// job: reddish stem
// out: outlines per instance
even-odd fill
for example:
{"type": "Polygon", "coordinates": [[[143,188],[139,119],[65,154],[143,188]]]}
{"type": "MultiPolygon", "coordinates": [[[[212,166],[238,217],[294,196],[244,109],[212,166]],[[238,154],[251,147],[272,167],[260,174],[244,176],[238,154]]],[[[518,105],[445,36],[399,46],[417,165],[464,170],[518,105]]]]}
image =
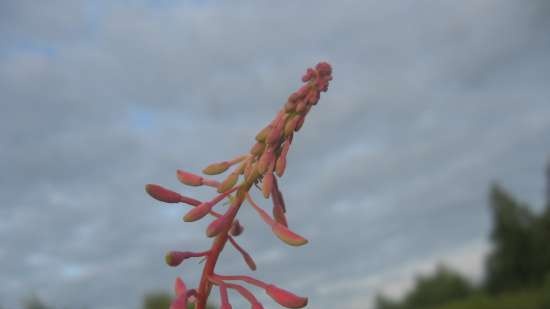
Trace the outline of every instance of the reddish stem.
{"type": "Polygon", "coordinates": [[[228,280],[238,280],[243,281],[261,288],[266,289],[269,284],[266,284],[266,283],[256,279],[249,276],[239,275],[233,276],[221,275],[217,275],[217,274],[210,277],[214,279],[223,281],[228,280]]]}

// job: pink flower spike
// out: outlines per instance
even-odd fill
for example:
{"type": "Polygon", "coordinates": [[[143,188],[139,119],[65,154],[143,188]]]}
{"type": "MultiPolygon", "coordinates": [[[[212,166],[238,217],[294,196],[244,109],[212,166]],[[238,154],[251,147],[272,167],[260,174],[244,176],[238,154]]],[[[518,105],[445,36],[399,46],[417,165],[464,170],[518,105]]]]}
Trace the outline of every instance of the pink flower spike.
{"type": "Polygon", "coordinates": [[[203,185],[203,177],[194,174],[181,170],[177,170],[177,177],[180,182],[186,185],[193,186],[199,186],[203,185]]]}
{"type": "Polygon", "coordinates": [[[167,189],[161,186],[154,184],[149,184],[145,186],[145,188],[146,192],[152,197],[162,202],[169,203],[178,203],[182,200],[182,196],[180,194],[173,191],[167,189]]]}
{"type": "Polygon", "coordinates": [[[265,290],[268,295],[278,303],[283,306],[289,308],[302,308],[306,306],[308,302],[308,298],[298,296],[290,292],[277,287],[274,285],[269,285],[265,290]]]}

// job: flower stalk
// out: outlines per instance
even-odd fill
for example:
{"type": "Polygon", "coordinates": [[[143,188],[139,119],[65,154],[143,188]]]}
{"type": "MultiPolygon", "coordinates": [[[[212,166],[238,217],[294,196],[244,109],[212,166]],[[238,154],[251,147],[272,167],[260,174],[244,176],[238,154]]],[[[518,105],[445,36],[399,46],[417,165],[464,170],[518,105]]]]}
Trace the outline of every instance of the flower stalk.
{"type": "Polygon", "coordinates": [[[316,105],[320,97],[320,93],[327,91],[332,75],[331,65],[323,61],[314,68],[308,68],[301,80],[306,84],[290,95],[287,101],[274,119],[255,136],[255,142],[249,152],[235,157],[229,160],[217,162],[209,165],[201,171],[206,175],[219,175],[233,168],[226,178],[221,181],[211,179],[182,170],[177,170],[176,176],[181,183],[188,186],[207,186],[215,189],[218,193],[213,199],[203,202],[183,195],[155,184],[148,184],[145,188],[147,193],[156,200],[167,203],[183,203],[194,207],[182,218],[187,222],[194,222],[211,215],[216,218],[206,228],[206,235],[214,239],[209,249],[201,252],[181,251],[170,251],[165,258],[169,266],[176,267],[189,258],[200,257],[206,258],[197,289],[188,289],[182,279],[177,278],[174,286],[176,295],[170,309],[185,309],[188,303],[195,303],[195,309],[205,309],[207,300],[214,284],[220,289],[221,309],[232,309],[226,289],[232,289],[236,291],[251,304],[251,309],[260,309],[264,307],[249,290],[243,286],[227,281],[240,281],[263,289],[274,301],[287,308],[304,308],[307,304],[307,298],[298,296],[276,286],[248,276],[215,274],[215,268],[219,257],[228,241],[242,256],[245,262],[251,270],[256,270],[256,264],[250,254],[239,245],[235,238],[241,235],[244,229],[236,218],[240,209],[245,201],[255,210],[276,236],[288,245],[299,246],[306,244],[307,240],[290,229],[286,216],[287,209],[277,179],[283,176],[287,165],[287,156],[295,133],[300,130],[312,106],[316,105]],[[264,199],[272,199],[272,217],[257,203],[252,198],[249,192],[253,186],[259,187],[264,199]],[[213,211],[214,206],[225,199],[229,200],[229,205],[223,213],[213,211]]]}

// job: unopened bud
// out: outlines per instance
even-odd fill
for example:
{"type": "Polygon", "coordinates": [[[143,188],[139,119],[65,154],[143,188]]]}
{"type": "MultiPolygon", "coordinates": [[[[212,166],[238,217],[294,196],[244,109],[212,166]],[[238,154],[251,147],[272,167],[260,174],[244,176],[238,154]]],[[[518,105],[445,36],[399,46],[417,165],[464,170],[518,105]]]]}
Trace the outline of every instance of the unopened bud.
{"type": "Polygon", "coordinates": [[[250,152],[253,156],[257,156],[261,155],[265,148],[266,144],[262,142],[258,142],[251,148],[250,152]]]}
{"type": "Polygon", "coordinates": [[[306,99],[299,101],[296,107],[296,112],[298,113],[302,113],[306,110],[307,104],[307,103],[306,99]]]}
{"type": "Polygon", "coordinates": [[[274,300],[281,305],[287,308],[302,308],[306,306],[308,302],[308,298],[298,296],[290,292],[280,288],[274,285],[268,285],[265,290],[268,295],[274,300]]]}
{"type": "Polygon", "coordinates": [[[262,175],[267,171],[267,169],[274,159],[274,155],[273,148],[268,148],[263,154],[256,165],[256,168],[259,174],[262,175]]]}
{"type": "Polygon", "coordinates": [[[234,221],[230,230],[230,234],[233,236],[237,237],[237,236],[241,235],[244,229],[244,228],[240,223],[238,220],[234,220],[234,221]]]}
{"type": "Polygon", "coordinates": [[[305,115],[301,115],[303,116],[298,117],[298,120],[296,126],[294,130],[296,131],[300,131],[299,130],[302,126],[305,120],[305,115]]]}
{"type": "Polygon", "coordinates": [[[286,157],[281,155],[277,158],[277,159],[275,167],[275,171],[278,177],[282,177],[284,173],[286,166],[286,157]]]}
{"type": "Polygon", "coordinates": [[[182,219],[186,222],[193,222],[201,219],[209,213],[213,205],[209,202],[205,202],[195,207],[188,212],[187,213],[182,219]]]}
{"type": "Polygon", "coordinates": [[[294,132],[294,128],[295,129],[300,117],[299,115],[292,115],[287,121],[285,124],[283,131],[285,137],[290,135],[294,132]]]}
{"type": "Polygon", "coordinates": [[[262,182],[262,191],[263,195],[266,199],[270,196],[273,184],[273,176],[272,172],[267,172],[264,176],[262,182]]]}
{"type": "Polygon", "coordinates": [[[289,245],[294,246],[300,246],[305,244],[309,241],[306,239],[299,235],[293,232],[282,224],[277,223],[272,226],[272,230],[275,235],[284,242],[289,245]]]}
{"type": "MultiPolygon", "coordinates": [[[[194,256],[195,255],[191,252],[171,251],[172,252],[168,252],[165,256],[165,261],[167,265],[174,267],[180,265],[184,260],[194,256]]],[[[177,280],[176,282],[176,289],[179,284],[177,280]]],[[[181,279],[178,278],[181,282],[182,283],[181,279]]]]}
{"type": "Polygon", "coordinates": [[[182,279],[179,277],[177,277],[174,284],[174,289],[177,296],[184,295],[186,294],[187,290],[186,286],[182,279]]]}
{"type": "Polygon", "coordinates": [[[173,191],[167,189],[161,186],[154,184],[149,184],[145,186],[145,188],[146,192],[153,198],[162,202],[169,203],[178,203],[182,200],[182,196],[180,194],[173,191]]]}
{"type": "Polygon", "coordinates": [[[270,132],[266,139],[266,143],[270,145],[272,145],[276,143],[280,139],[284,125],[285,123],[283,118],[281,117],[270,132]]]}
{"type": "Polygon", "coordinates": [[[264,128],[256,135],[255,139],[259,142],[264,142],[270,132],[273,126],[269,125],[264,128]]]}
{"type": "Polygon", "coordinates": [[[228,216],[228,212],[210,223],[207,228],[206,233],[208,237],[214,237],[218,235],[230,224],[228,216]]]}
{"type": "Polygon", "coordinates": [[[177,177],[179,181],[186,185],[193,186],[199,186],[203,185],[203,178],[200,176],[181,170],[177,170],[177,177]]]}
{"type": "Polygon", "coordinates": [[[226,191],[231,189],[237,183],[239,176],[239,174],[235,172],[230,173],[228,176],[219,186],[217,191],[220,193],[222,193],[226,191]]]}
{"type": "Polygon", "coordinates": [[[220,174],[226,171],[230,166],[229,162],[225,161],[217,163],[215,163],[211,164],[205,168],[203,169],[203,173],[209,175],[215,175],[220,174]]]}

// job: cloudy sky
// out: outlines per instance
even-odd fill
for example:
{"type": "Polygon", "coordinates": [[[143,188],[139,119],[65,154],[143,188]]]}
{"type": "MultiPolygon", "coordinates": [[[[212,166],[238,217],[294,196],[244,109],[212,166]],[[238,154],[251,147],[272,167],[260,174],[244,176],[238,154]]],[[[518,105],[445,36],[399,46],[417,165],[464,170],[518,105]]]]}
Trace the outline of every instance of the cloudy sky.
{"type": "MultiPolygon", "coordinates": [[[[175,179],[176,168],[198,172],[209,163],[234,157],[250,149],[255,133],[272,118],[290,93],[299,87],[304,69],[326,59],[333,65],[335,79],[293,142],[286,173],[280,184],[288,204],[290,225],[311,241],[307,246],[292,249],[276,239],[248,207],[240,214],[246,230],[239,241],[253,254],[259,267],[255,276],[310,297],[310,308],[367,309],[377,291],[400,296],[410,285],[415,274],[430,271],[440,260],[479,280],[490,224],[485,195],[490,181],[498,180],[522,200],[540,208],[544,198],[543,168],[550,152],[550,4],[546,0],[426,1],[281,1],[78,0],[5,0],[0,2],[0,302],[2,309],[21,309],[21,301],[33,293],[58,308],[138,309],[144,292],[170,289],[176,275],[195,285],[201,266],[192,261],[177,269],[167,267],[162,257],[170,249],[203,250],[210,245],[203,232],[207,222],[184,224],[180,219],[186,208],[162,206],[147,196],[142,187],[147,183],[159,183],[200,199],[212,197],[210,190],[184,188],[175,179]]],[[[220,261],[219,272],[249,274],[239,256],[229,246],[220,261]]],[[[279,308],[273,302],[265,300],[265,308],[279,308]]]]}

